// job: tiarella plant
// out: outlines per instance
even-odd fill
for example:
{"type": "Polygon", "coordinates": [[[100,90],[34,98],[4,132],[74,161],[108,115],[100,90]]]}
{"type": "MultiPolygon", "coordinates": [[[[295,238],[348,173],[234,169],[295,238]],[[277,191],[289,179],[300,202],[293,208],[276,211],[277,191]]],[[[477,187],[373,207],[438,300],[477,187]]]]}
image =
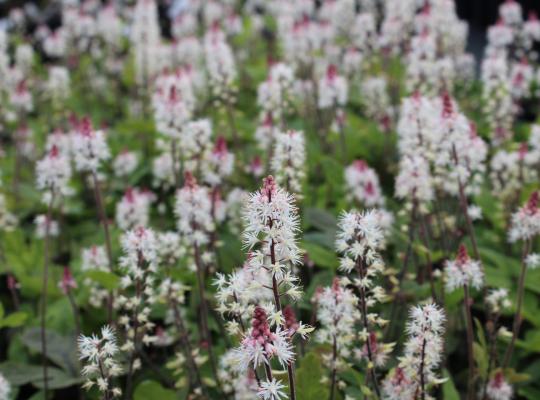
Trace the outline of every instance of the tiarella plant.
{"type": "MultiPolygon", "coordinates": [[[[16,5],[6,1],[0,32],[0,288],[0,389],[0,400],[77,398],[82,399],[299,400],[426,400],[431,399],[502,400],[539,398],[537,273],[540,266],[540,130],[538,106],[540,98],[540,23],[537,4],[504,0],[486,31],[485,49],[472,55],[477,29],[461,19],[456,0],[343,0],[109,1],[83,0],[16,5]]],[[[492,15],[490,2],[481,2],[481,12],[492,15]]]]}

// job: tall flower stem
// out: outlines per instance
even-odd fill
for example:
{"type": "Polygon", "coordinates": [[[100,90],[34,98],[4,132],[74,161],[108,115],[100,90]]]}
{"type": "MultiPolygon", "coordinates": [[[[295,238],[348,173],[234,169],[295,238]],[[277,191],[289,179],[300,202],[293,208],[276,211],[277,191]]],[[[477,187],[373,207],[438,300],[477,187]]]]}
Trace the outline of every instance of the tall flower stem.
{"type": "MultiPolygon", "coordinates": [[[[366,298],[365,287],[361,284],[359,285],[360,297],[360,303],[362,318],[362,322],[367,334],[366,346],[368,354],[370,376],[371,378],[373,387],[377,395],[377,398],[380,398],[380,391],[378,386],[371,344],[368,319],[367,318],[367,303],[366,298]]],[[[366,275],[366,273],[361,257],[357,257],[356,266],[360,281],[363,281],[366,275]]]]}
{"type": "Polygon", "coordinates": [[[467,344],[468,368],[468,382],[467,399],[469,400],[473,399],[474,395],[474,378],[475,374],[474,361],[473,345],[474,339],[473,324],[471,310],[471,304],[472,300],[470,297],[468,285],[464,285],[464,308],[466,319],[467,344]]]}
{"type": "Polygon", "coordinates": [[[204,390],[198,367],[193,357],[193,354],[187,330],[184,323],[178,307],[178,303],[173,299],[169,298],[169,301],[172,307],[174,315],[175,324],[179,333],[181,342],[187,359],[190,366],[189,372],[190,376],[190,380],[194,381],[196,385],[200,387],[204,390]]]}
{"type": "Polygon", "coordinates": [[[432,297],[435,302],[437,302],[437,295],[435,290],[433,273],[433,269],[431,257],[430,252],[430,246],[428,240],[428,232],[425,220],[426,219],[420,216],[420,222],[421,236],[424,246],[426,250],[426,254],[425,254],[429,278],[432,297]]]}
{"type": "Polygon", "coordinates": [[[222,390],[216,366],[215,357],[213,351],[212,339],[210,333],[208,326],[208,306],[205,293],[204,272],[199,247],[197,243],[194,243],[194,249],[195,261],[197,273],[197,278],[200,300],[201,321],[204,340],[206,341],[207,348],[212,371],[222,393],[225,395],[225,392],[222,390]]]}
{"type": "Polygon", "coordinates": [[[48,393],[48,375],[47,352],[46,320],[48,288],[48,281],[50,257],[50,224],[52,217],[53,207],[55,196],[54,190],[51,194],[51,198],[48,205],[45,224],[44,257],[44,265],[42,283],[41,319],[41,325],[40,334],[43,371],[43,380],[44,397],[46,400],[48,393]]]}
{"type": "MultiPolygon", "coordinates": [[[[129,358],[127,376],[126,382],[125,399],[128,400],[132,399],[133,384],[134,366],[139,346],[139,315],[138,317],[139,309],[139,305],[144,304],[144,301],[138,301],[138,305],[133,308],[132,316],[133,328],[133,347],[132,352],[129,358]]],[[[135,284],[135,295],[138,300],[141,300],[141,297],[144,291],[143,284],[140,278],[137,278],[135,284]]],[[[144,260],[142,255],[139,251],[138,260],[139,269],[144,267],[144,260]]]]}
{"type": "Polygon", "coordinates": [[[420,389],[421,391],[420,396],[421,400],[425,400],[426,393],[425,382],[425,375],[424,371],[425,363],[425,357],[426,339],[424,338],[422,343],[421,360],[419,371],[420,379],[420,389]]]}
{"type": "MultiPolygon", "coordinates": [[[[110,234],[109,230],[107,217],[102,196],[101,189],[98,178],[96,172],[92,172],[94,191],[96,204],[101,222],[103,227],[108,261],[108,267],[110,272],[113,272],[113,267],[114,263],[112,255],[112,248],[110,234]]],[[[112,321],[114,296],[112,291],[110,291],[108,296],[107,305],[107,315],[109,323],[113,322],[112,321]]]]}
{"type": "Polygon", "coordinates": [[[330,395],[329,399],[334,400],[335,396],[335,390],[337,374],[336,362],[337,356],[337,347],[336,338],[334,334],[333,338],[332,355],[332,365],[331,384],[330,395]]]}
{"type": "Polygon", "coordinates": [[[525,278],[527,269],[526,258],[530,251],[531,243],[531,239],[526,240],[523,246],[522,259],[522,266],[520,275],[519,280],[517,297],[516,312],[514,316],[513,328],[512,337],[508,347],[505,353],[504,360],[502,364],[503,368],[508,367],[515,345],[515,343],[519,334],[522,318],[521,312],[523,303],[525,278]]]}
{"type": "MultiPolygon", "coordinates": [[[[294,369],[294,361],[292,361],[287,364],[287,370],[289,381],[290,400],[296,400],[295,380],[294,369]]],[[[280,302],[279,286],[274,273],[272,276],[272,287],[275,305],[278,312],[282,312],[281,300],[280,302]]],[[[272,265],[275,265],[276,261],[275,248],[275,243],[272,238],[270,249],[270,256],[272,265]]],[[[274,223],[269,216],[268,221],[268,225],[271,229],[274,223]]],[[[269,202],[272,202],[270,191],[269,193],[269,202]]]]}
{"type": "MultiPolygon", "coordinates": [[[[458,178],[459,202],[461,207],[462,213],[466,220],[467,228],[470,238],[473,249],[475,259],[480,260],[480,257],[477,244],[476,239],[474,228],[470,217],[468,211],[468,202],[466,197],[465,192],[464,186],[459,177],[458,178]]],[[[452,147],[452,151],[455,164],[458,165],[458,158],[456,150],[455,145],[452,147]]]]}
{"type": "Polygon", "coordinates": [[[79,310],[74,297],[70,289],[67,292],[67,296],[71,306],[75,323],[76,335],[77,339],[80,336],[81,332],[81,326],[80,315],[79,310]]]}

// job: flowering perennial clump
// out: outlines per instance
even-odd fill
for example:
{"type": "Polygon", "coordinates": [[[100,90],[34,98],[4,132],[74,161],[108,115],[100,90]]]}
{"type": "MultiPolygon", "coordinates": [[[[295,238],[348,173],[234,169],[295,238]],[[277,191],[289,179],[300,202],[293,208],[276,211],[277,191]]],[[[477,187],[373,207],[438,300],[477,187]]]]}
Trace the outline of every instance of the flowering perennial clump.
{"type": "Polygon", "coordinates": [[[21,8],[9,1],[0,28],[0,234],[0,329],[0,400],[13,400],[32,395],[50,399],[78,393],[92,399],[169,398],[251,400],[320,399],[419,400],[458,397],[468,400],[535,400],[540,389],[534,367],[538,321],[535,280],[540,264],[540,126],[539,121],[540,81],[540,23],[533,2],[502,1],[486,33],[485,48],[469,54],[476,27],[461,19],[456,0],[355,0],[97,1],[32,2],[21,8]],[[78,344],[80,361],[70,358],[78,344]]]}

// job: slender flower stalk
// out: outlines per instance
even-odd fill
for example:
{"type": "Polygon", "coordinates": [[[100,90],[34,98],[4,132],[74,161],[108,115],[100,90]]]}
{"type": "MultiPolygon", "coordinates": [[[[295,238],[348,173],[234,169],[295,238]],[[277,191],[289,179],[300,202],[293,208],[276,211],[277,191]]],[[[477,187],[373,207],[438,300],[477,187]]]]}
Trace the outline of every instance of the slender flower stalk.
{"type": "Polygon", "coordinates": [[[47,213],[45,219],[44,246],[44,261],[42,285],[41,314],[41,346],[43,362],[44,391],[46,396],[48,392],[47,344],[46,325],[46,319],[48,288],[48,284],[50,257],[50,241],[53,209],[55,202],[61,195],[69,193],[68,185],[71,175],[71,168],[69,162],[65,156],[60,153],[58,147],[53,146],[44,158],[36,164],[36,181],[38,189],[43,190],[43,200],[47,205],[47,213]]]}
{"type": "Polygon", "coordinates": [[[527,261],[534,237],[540,235],[540,218],[539,197],[539,192],[534,192],[530,197],[527,203],[515,213],[512,216],[512,224],[509,233],[509,240],[512,242],[519,240],[523,240],[522,263],[518,286],[516,308],[514,319],[512,337],[509,345],[506,350],[502,366],[506,368],[509,364],[519,332],[522,320],[521,314],[524,294],[525,278],[527,267],[527,261]]]}
{"type": "MultiPolygon", "coordinates": [[[[261,282],[261,286],[270,291],[273,303],[269,319],[275,324],[275,330],[270,333],[270,339],[280,338],[287,327],[282,305],[282,297],[287,297],[294,301],[300,297],[301,293],[296,284],[298,278],[291,273],[294,266],[300,263],[301,253],[296,243],[296,234],[299,229],[299,220],[292,196],[277,185],[273,177],[269,176],[264,179],[263,186],[260,190],[252,194],[247,202],[244,215],[245,227],[243,235],[245,245],[250,251],[247,265],[247,269],[257,274],[263,273],[267,278],[266,282],[261,282]]],[[[289,396],[291,400],[296,399],[295,376],[294,370],[295,362],[291,342],[295,333],[305,336],[312,329],[301,324],[296,330],[285,335],[285,340],[279,347],[278,357],[282,366],[286,368],[289,379],[289,396]]],[[[272,384],[273,380],[269,364],[265,363],[268,384],[272,384]]],[[[263,316],[261,307],[255,309],[260,311],[254,316],[262,322],[263,316]]],[[[260,365],[256,357],[254,367],[260,365]]],[[[244,370],[250,362],[243,362],[244,370]]]]}
{"type": "Polygon", "coordinates": [[[451,292],[457,288],[463,287],[464,293],[464,309],[466,320],[467,344],[467,352],[469,368],[468,375],[468,387],[467,398],[472,399],[474,395],[474,384],[475,370],[473,346],[474,340],[474,329],[471,311],[472,300],[469,289],[472,287],[479,289],[483,288],[484,275],[479,262],[469,258],[465,246],[461,244],[456,260],[447,262],[445,271],[446,273],[446,291],[451,292]]]}
{"type": "Polygon", "coordinates": [[[82,370],[82,375],[87,379],[82,387],[89,389],[96,386],[102,394],[104,400],[112,400],[113,398],[121,396],[121,389],[114,386],[113,379],[121,374],[122,370],[117,361],[119,350],[116,341],[116,337],[114,331],[108,326],[101,328],[101,338],[95,335],[88,337],[83,335],[79,336],[78,343],[80,359],[87,363],[82,370]]]}

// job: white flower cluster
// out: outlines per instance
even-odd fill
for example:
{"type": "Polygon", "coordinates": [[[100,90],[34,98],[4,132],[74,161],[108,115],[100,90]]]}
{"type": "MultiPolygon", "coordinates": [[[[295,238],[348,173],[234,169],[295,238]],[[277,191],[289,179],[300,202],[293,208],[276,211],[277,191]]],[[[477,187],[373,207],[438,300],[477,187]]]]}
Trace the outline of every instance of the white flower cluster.
{"type": "Polygon", "coordinates": [[[117,178],[125,178],[129,176],[134,172],[137,167],[138,161],[138,157],[137,153],[128,150],[124,150],[117,155],[113,162],[113,167],[114,173],[117,178]]]}
{"type": "MultiPolygon", "coordinates": [[[[149,333],[155,325],[150,319],[151,305],[156,302],[155,287],[155,277],[157,270],[157,243],[155,233],[149,228],[139,227],[126,233],[121,237],[122,243],[123,255],[120,260],[120,265],[124,273],[121,279],[120,285],[124,292],[116,298],[116,306],[123,312],[119,319],[119,325],[126,330],[126,340],[122,347],[122,351],[136,352],[141,342],[147,345],[152,343],[156,338],[149,333]]],[[[134,368],[137,369],[140,364],[140,360],[134,360],[134,368]]]]}
{"type": "Polygon", "coordinates": [[[176,196],[175,211],[177,218],[177,227],[180,234],[186,243],[199,246],[209,243],[210,238],[210,234],[215,228],[215,224],[212,215],[212,203],[208,189],[206,187],[198,185],[195,179],[191,173],[186,173],[184,186],[178,190],[176,196]]]}
{"type": "Polygon", "coordinates": [[[434,196],[433,180],[432,179],[429,165],[425,158],[420,155],[405,155],[400,159],[399,168],[399,172],[396,178],[395,187],[395,194],[398,198],[407,200],[411,202],[417,202],[422,205],[428,205],[433,200],[434,196]]]}
{"type": "MultiPolygon", "coordinates": [[[[91,246],[93,247],[83,249],[81,259],[82,257],[81,271],[85,272],[94,271],[109,271],[108,267],[109,261],[104,246],[91,246]]],[[[83,281],[85,287],[91,288],[90,289],[89,303],[94,307],[98,308],[103,306],[109,294],[107,289],[105,289],[95,281],[90,278],[85,278],[83,281]]]]}
{"type": "Polygon", "coordinates": [[[264,114],[269,113],[277,119],[281,119],[286,112],[288,104],[291,100],[292,92],[292,88],[294,80],[294,73],[291,67],[284,63],[278,63],[270,67],[268,78],[259,85],[257,92],[257,103],[264,114]]]}
{"type": "Polygon", "coordinates": [[[336,109],[346,106],[348,95],[348,85],[345,77],[338,75],[337,66],[332,64],[327,67],[326,74],[320,78],[318,85],[318,105],[319,109],[336,109]]]}
{"type": "Polygon", "coordinates": [[[355,326],[360,319],[360,313],[358,310],[358,299],[352,290],[346,288],[344,282],[335,277],[332,287],[323,288],[315,293],[314,300],[316,306],[317,318],[321,326],[317,331],[315,338],[317,342],[332,345],[335,343],[339,359],[334,361],[338,364],[336,367],[345,366],[343,361],[350,357],[356,333],[355,326]]]}
{"type": "Polygon", "coordinates": [[[529,240],[538,235],[540,235],[540,208],[538,207],[539,201],[539,192],[537,191],[531,195],[527,203],[511,216],[511,226],[508,235],[510,242],[515,242],[519,240],[529,240]]]}
{"type": "Polygon", "coordinates": [[[381,190],[378,176],[375,170],[369,167],[364,160],[356,160],[345,169],[345,181],[347,189],[347,194],[350,199],[365,207],[384,206],[384,197],[381,190]]]}
{"type": "Polygon", "coordinates": [[[185,124],[191,120],[196,103],[193,91],[193,85],[191,75],[189,72],[180,69],[172,73],[160,75],[156,80],[155,85],[156,89],[152,98],[152,102],[154,110],[154,118],[156,122],[156,127],[158,131],[167,137],[175,139],[181,138],[185,124]]]}
{"type": "Polygon", "coordinates": [[[160,31],[157,6],[155,0],[137,0],[134,10],[131,28],[131,41],[134,54],[136,78],[138,84],[143,85],[149,82],[149,80],[157,74],[159,66],[157,57],[160,45],[160,31]]]}
{"type": "Polygon", "coordinates": [[[154,197],[153,193],[146,190],[140,190],[136,188],[128,188],[120,201],[116,205],[116,212],[115,216],[117,225],[124,231],[134,228],[148,226],[151,203],[154,201],[154,197]]]}
{"type": "Polygon", "coordinates": [[[299,221],[295,204],[291,195],[277,185],[273,177],[269,176],[264,180],[263,189],[251,194],[245,206],[244,213],[245,228],[243,234],[244,245],[250,250],[248,261],[249,268],[255,271],[262,269],[269,271],[276,280],[286,286],[280,289],[294,299],[298,298],[300,293],[296,285],[297,278],[291,272],[291,267],[300,263],[301,252],[297,244],[296,235],[299,229],[299,221]]]}
{"type": "Polygon", "coordinates": [[[289,131],[277,134],[275,138],[275,146],[271,163],[272,170],[276,178],[276,182],[290,192],[295,194],[298,199],[302,191],[302,185],[305,175],[305,166],[306,158],[304,132],[300,131],[289,130],[289,131]]]}
{"type": "Polygon", "coordinates": [[[48,203],[59,197],[70,194],[68,185],[72,172],[69,160],[65,155],[61,154],[58,148],[54,146],[47,153],[44,158],[37,162],[36,167],[37,188],[43,192],[43,202],[48,203]]]}
{"type": "Polygon", "coordinates": [[[399,366],[388,374],[383,383],[383,397],[390,400],[404,399],[410,400],[426,396],[427,399],[429,389],[442,382],[436,373],[443,356],[443,338],[445,318],[444,312],[436,304],[425,304],[427,305],[412,307],[410,314],[410,318],[407,324],[407,333],[409,337],[405,344],[404,354],[400,359],[399,366]]]}
{"type": "Polygon", "coordinates": [[[503,288],[499,288],[490,290],[486,298],[486,303],[489,307],[490,311],[497,314],[504,310],[509,308],[512,304],[509,298],[509,294],[507,289],[503,288]]]}
{"type": "Polygon", "coordinates": [[[96,173],[101,163],[110,158],[110,152],[106,141],[104,132],[101,130],[93,130],[91,122],[86,116],[77,125],[75,131],[71,136],[72,140],[72,148],[76,169],[79,171],[96,173]]]}
{"type": "Polygon", "coordinates": [[[225,36],[218,26],[215,26],[206,33],[204,40],[204,49],[206,65],[206,69],[208,74],[208,84],[215,99],[231,104],[234,100],[234,83],[237,75],[236,66],[233,53],[231,48],[227,42],[225,36]]]}
{"type": "Polygon", "coordinates": [[[445,287],[446,291],[451,292],[459,288],[468,287],[473,287],[476,289],[481,289],[484,284],[484,273],[479,261],[470,259],[465,248],[462,244],[459,249],[457,258],[454,260],[447,260],[445,267],[445,287]]]}
{"type": "Polygon", "coordinates": [[[116,337],[114,331],[108,326],[101,328],[101,337],[94,335],[90,337],[82,335],[78,338],[78,346],[81,360],[86,362],[82,370],[82,375],[87,379],[83,386],[88,389],[96,386],[103,395],[107,398],[121,396],[121,388],[114,386],[113,379],[121,374],[122,370],[118,363],[117,359],[119,351],[116,341],[116,337]]]}

